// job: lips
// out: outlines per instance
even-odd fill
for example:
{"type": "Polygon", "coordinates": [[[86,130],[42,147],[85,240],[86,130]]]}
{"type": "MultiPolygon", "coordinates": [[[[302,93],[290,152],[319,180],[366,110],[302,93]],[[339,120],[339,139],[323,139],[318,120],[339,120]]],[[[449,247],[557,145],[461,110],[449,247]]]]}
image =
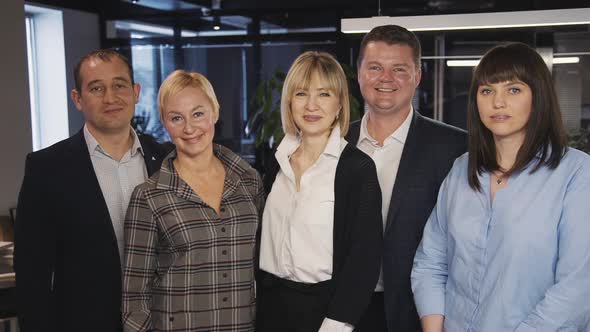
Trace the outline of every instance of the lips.
{"type": "Polygon", "coordinates": [[[389,88],[376,88],[374,89],[380,92],[385,92],[387,93],[397,91],[397,89],[389,88]]]}
{"type": "Polygon", "coordinates": [[[314,122],[318,121],[322,119],[322,116],[314,115],[304,115],[303,118],[306,121],[310,122],[314,122]]]}
{"type": "Polygon", "coordinates": [[[117,108],[110,108],[105,110],[104,112],[107,114],[113,114],[119,112],[123,110],[124,109],[119,107],[117,108]]]}
{"type": "Polygon", "coordinates": [[[193,143],[198,143],[202,138],[204,134],[199,134],[201,135],[193,136],[195,137],[183,138],[183,139],[185,142],[195,144],[193,143]]]}
{"type": "Polygon", "coordinates": [[[506,114],[498,114],[490,116],[491,119],[495,121],[505,121],[511,118],[511,116],[506,114]]]}

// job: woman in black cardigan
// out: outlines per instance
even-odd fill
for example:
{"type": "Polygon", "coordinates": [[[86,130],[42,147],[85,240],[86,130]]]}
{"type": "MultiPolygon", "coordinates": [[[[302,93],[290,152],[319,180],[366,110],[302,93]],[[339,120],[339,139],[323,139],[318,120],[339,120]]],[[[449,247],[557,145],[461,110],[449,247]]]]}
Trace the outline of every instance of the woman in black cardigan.
{"type": "Polygon", "coordinates": [[[331,55],[321,52],[306,52],[299,56],[290,68],[284,83],[281,102],[282,125],[286,135],[277,149],[273,167],[266,173],[265,184],[268,195],[261,227],[259,262],[257,320],[257,332],[275,331],[312,332],[351,332],[369,302],[379,275],[382,243],[381,195],[374,162],[369,157],[344,140],[349,124],[349,106],[347,80],[341,67],[331,55]]]}

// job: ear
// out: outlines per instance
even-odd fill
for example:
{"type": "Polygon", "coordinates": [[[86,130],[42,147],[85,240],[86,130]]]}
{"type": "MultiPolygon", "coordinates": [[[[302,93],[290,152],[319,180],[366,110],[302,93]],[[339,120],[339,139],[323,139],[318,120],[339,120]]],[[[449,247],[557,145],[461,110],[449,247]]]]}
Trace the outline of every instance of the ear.
{"type": "Polygon", "coordinates": [[[78,111],[82,111],[81,99],[81,95],[76,89],[72,89],[70,96],[78,111]]]}
{"type": "Polygon", "coordinates": [[[416,79],[415,88],[417,88],[420,83],[421,79],[421,75],[422,73],[421,68],[418,68],[417,72],[416,70],[416,79]]]}
{"type": "Polygon", "coordinates": [[[139,100],[140,90],[141,92],[141,87],[139,83],[135,83],[133,87],[135,100],[135,104],[137,104],[139,100]]]}
{"type": "Polygon", "coordinates": [[[214,112],[213,119],[213,123],[216,124],[219,118],[219,110],[216,111],[218,112],[214,112]]]}

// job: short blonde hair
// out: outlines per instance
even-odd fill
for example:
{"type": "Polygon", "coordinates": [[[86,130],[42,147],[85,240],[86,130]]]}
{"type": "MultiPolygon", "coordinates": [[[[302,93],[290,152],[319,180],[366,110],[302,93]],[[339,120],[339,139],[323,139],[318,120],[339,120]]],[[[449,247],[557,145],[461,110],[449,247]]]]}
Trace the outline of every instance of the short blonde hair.
{"type": "Polygon", "coordinates": [[[284,82],[281,99],[281,116],[283,131],[287,134],[296,135],[299,130],[294,121],[291,106],[291,99],[295,91],[299,89],[309,89],[311,78],[313,74],[318,74],[320,79],[328,85],[327,89],[338,96],[341,106],[340,114],[337,118],[335,124],[340,125],[341,136],[345,136],[349,128],[350,116],[350,111],[348,85],[346,76],[342,68],[336,59],[328,53],[315,51],[307,51],[296,58],[289,70],[284,82]]]}
{"type": "Polygon", "coordinates": [[[163,119],[164,113],[164,108],[170,97],[188,87],[192,87],[200,89],[204,93],[211,104],[212,105],[214,114],[218,113],[220,107],[213,88],[208,79],[203,75],[197,72],[189,72],[182,70],[175,70],[165,79],[159,89],[158,96],[158,110],[160,115],[160,119],[163,119]]]}

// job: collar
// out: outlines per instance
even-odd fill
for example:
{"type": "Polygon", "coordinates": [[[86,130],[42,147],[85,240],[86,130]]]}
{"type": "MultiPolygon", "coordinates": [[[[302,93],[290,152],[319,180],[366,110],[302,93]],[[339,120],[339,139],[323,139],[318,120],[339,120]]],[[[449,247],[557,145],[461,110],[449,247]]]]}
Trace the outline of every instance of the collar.
{"type": "MultiPolygon", "coordinates": [[[[301,143],[301,139],[299,135],[286,134],[285,136],[277,148],[276,156],[277,160],[284,159],[288,160],[293,153],[297,150],[301,143]]],[[[340,134],[341,134],[340,128],[337,124],[332,130],[330,135],[326,146],[322,154],[328,155],[339,159],[342,149],[343,141],[340,134]]]]}
{"type": "MultiPolygon", "coordinates": [[[[90,132],[85,123],[83,130],[84,137],[88,148],[88,150],[91,156],[98,152],[108,156],[108,153],[106,153],[94,136],[90,132]]],[[[130,128],[130,133],[133,139],[133,144],[130,150],[131,152],[131,157],[133,157],[139,152],[143,157],[144,152],[137,134],[133,128],[130,128]]]]}
{"type": "MultiPolygon", "coordinates": [[[[413,106],[410,106],[410,111],[405,119],[402,123],[385,141],[393,139],[401,143],[401,144],[405,144],[414,113],[413,106]]],[[[369,115],[369,112],[366,112],[363,117],[361,121],[358,143],[366,139],[372,143],[377,144],[377,141],[373,138],[370,135],[367,128],[367,124],[369,115]]]]}

